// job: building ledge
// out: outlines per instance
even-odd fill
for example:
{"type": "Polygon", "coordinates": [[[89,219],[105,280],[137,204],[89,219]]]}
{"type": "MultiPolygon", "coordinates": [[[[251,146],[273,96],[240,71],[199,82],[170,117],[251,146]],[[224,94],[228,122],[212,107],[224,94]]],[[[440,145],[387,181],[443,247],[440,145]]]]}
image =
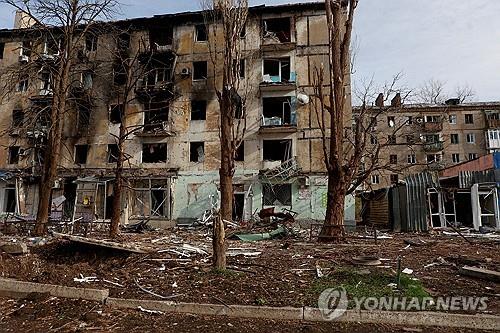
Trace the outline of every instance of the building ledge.
{"type": "Polygon", "coordinates": [[[172,137],[176,135],[177,134],[173,131],[165,130],[161,130],[159,131],[151,132],[145,131],[147,132],[136,132],[135,135],[139,137],[172,137]]]}
{"type": "Polygon", "coordinates": [[[296,48],[296,43],[294,42],[290,42],[278,43],[280,42],[273,43],[269,41],[264,41],[261,45],[261,50],[265,52],[280,51],[287,51],[292,50],[296,48]]]}
{"type": "Polygon", "coordinates": [[[296,82],[261,82],[260,85],[260,90],[263,91],[280,91],[295,90],[297,87],[296,82]]]}
{"type": "Polygon", "coordinates": [[[259,130],[260,133],[293,133],[298,131],[297,126],[295,125],[277,125],[273,126],[261,126],[259,130]]]}

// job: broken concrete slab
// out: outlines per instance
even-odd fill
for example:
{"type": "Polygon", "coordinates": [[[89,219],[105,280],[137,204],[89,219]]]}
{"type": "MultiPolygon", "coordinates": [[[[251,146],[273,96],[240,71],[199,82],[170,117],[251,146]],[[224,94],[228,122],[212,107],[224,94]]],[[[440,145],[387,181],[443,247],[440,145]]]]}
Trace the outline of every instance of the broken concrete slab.
{"type": "Polygon", "coordinates": [[[129,244],[124,244],[116,242],[111,241],[101,240],[84,237],[65,234],[53,232],[53,236],[58,238],[67,240],[78,243],[100,247],[102,247],[116,250],[129,252],[143,254],[147,253],[147,251],[137,246],[129,244]]]}
{"type": "Polygon", "coordinates": [[[0,249],[8,254],[17,255],[25,254],[29,252],[26,244],[21,242],[12,242],[10,243],[6,243],[0,244],[0,249]]]}
{"type": "Polygon", "coordinates": [[[0,278],[0,296],[17,298],[21,297],[22,298],[31,293],[49,293],[51,296],[67,298],[78,299],[103,302],[109,295],[109,290],[103,290],[83,288],[79,288],[56,285],[27,282],[8,279],[0,278]]]}
{"type": "Polygon", "coordinates": [[[500,272],[490,270],[476,267],[467,266],[463,266],[463,267],[459,269],[459,274],[472,277],[495,282],[500,282],[500,272]]]}

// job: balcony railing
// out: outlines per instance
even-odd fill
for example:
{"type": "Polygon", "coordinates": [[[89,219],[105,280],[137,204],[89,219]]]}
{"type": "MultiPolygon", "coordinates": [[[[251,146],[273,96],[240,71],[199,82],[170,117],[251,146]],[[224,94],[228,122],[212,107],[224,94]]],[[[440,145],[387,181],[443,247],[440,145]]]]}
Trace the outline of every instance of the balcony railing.
{"type": "Polygon", "coordinates": [[[440,122],[424,122],[422,125],[422,130],[425,132],[433,133],[434,132],[439,132],[443,130],[443,123],[442,121],[440,122]]]}
{"type": "Polygon", "coordinates": [[[500,128],[500,119],[488,119],[488,128],[500,128]]]}
{"type": "Polygon", "coordinates": [[[435,142],[431,143],[424,143],[423,148],[424,151],[427,152],[435,152],[440,151],[444,149],[444,146],[443,142],[435,142]]]}

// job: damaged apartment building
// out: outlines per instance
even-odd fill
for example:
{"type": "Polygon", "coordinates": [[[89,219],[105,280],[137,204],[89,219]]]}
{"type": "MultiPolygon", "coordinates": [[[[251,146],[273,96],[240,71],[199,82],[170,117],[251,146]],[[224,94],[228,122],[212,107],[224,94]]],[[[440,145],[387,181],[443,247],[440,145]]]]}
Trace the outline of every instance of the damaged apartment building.
{"type": "MultiPolygon", "coordinates": [[[[123,170],[127,185],[122,204],[122,223],[147,219],[156,225],[167,226],[172,224],[193,222],[218,203],[218,171],[220,163],[219,110],[212,79],[214,71],[209,52],[208,32],[202,12],[188,12],[113,22],[127,32],[114,37],[104,33],[89,36],[82,44],[77,65],[80,69],[73,96],[79,99],[73,111],[65,114],[64,136],[57,180],[53,187],[51,217],[72,220],[106,221],[110,219],[112,197],[121,121],[126,121],[128,130],[124,146],[127,159],[123,170]],[[126,82],[126,75],[120,68],[120,54],[139,54],[138,60],[147,59],[148,72],[138,79],[133,90],[134,99],[125,107],[117,92],[126,82]]],[[[234,180],[235,201],[234,220],[249,220],[260,208],[290,209],[298,213],[297,220],[320,220],[324,218],[327,192],[320,131],[309,98],[313,91],[312,80],[314,67],[328,66],[328,39],[324,3],[305,3],[292,5],[251,7],[245,28],[241,35],[243,57],[239,74],[246,92],[246,130],[244,140],[237,153],[234,180]]],[[[50,76],[41,66],[36,77],[20,77],[15,92],[0,105],[1,142],[0,157],[0,211],[30,217],[36,216],[39,181],[47,123],[43,116],[51,101],[50,76]],[[36,119],[29,119],[28,114],[37,114],[36,119]]],[[[34,35],[27,33],[30,29],[0,30],[0,71],[20,63],[35,62],[40,55],[46,60],[57,56],[49,42],[41,43],[43,48],[36,57],[32,53],[34,35]]],[[[354,220],[354,198],[346,199],[346,220],[354,220]]]]}
{"type": "MultiPolygon", "coordinates": [[[[388,105],[384,105],[384,97],[381,93],[374,106],[369,109],[370,116],[376,119],[370,129],[368,145],[378,145],[382,147],[379,157],[379,164],[385,167],[381,170],[373,172],[367,182],[366,189],[371,190],[386,188],[403,181],[405,177],[425,171],[438,171],[454,165],[475,159],[500,149],[500,102],[479,102],[461,103],[459,99],[450,99],[442,104],[402,104],[400,95],[395,95],[388,105]]],[[[361,109],[354,107],[354,112],[361,109]]]]}

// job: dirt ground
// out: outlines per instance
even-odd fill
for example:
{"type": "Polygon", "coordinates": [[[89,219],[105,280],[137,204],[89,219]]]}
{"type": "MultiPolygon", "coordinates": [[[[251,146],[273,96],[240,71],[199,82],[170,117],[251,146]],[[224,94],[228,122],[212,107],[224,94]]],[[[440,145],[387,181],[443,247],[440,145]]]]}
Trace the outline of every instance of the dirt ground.
{"type": "Polygon", "coordinates": [[[107,308],[97,303],[77,300],[59,299],[41,295],[22,300],[0,300],[0,332],[135,332],[176,332],[196,333],[200,332],[213,333],[245,332],[308,333],[334,333],[341,332],[348,333],[423,332],[436,333],[440,332],[469,333],[488,332],[477,330],[433,328],[401,327],[382,325],[369,325],[338,323],[337,322],[323,323],[245,319],[222,317],[213,317],[186,315],[160,314],[150,314],[135,310],[118,310],[107,308]]]}
{"type": "MultiPolygon", "coordinates": [[[[281,306],[317,306],[317,299],[322,290],[318,289],[317,266],[324,275],[347,269],[365,274],[395,276],[398,256],[402,261],[402,268],[409,268],[414,271],[409,277],[418,279],[431,296],[475,296],[488,297],[488,309],[482,313],[500,314],[500,287],[498,283],[458,275],[458,268],[464,265],[472,265],[500,271],[500,242],[492,239],[471,239],[472,245],[458,237],[445,236],[441,234],[392,234],[390,239],[379,239],[376,245],[373,239],[352,238],[345,244],[318,244],[295,239],[285,239],[255,242],[229,241],[228,271],[220,272],[212,270],[210,266],[210,235],[200,232],[177,229],[172,231],[152,232],[141,234],[123,234],[122,242],[138,244],[149,250],[149,254],[134,254],[52,239],[44,245],[30,246],[30,254],[15,256],[0,253],[0,276],[33,282],[52,283],[69,286],[109,289],[112,297],[148,299],[166,299],[184,302],[281,306]],[[362,255],[377,256],[383,263],[377,267],[356,266],[352,262],[352,257],[362,255]],[[424,240],[426,244],[408,246],[403,240],[424,240]],[[188,244],[206,252],[183,248],[183,244],[188,244]],[[80,282],[82,278],[91,278],[85,282],[80,282]],[[249,251],[248,255],[236,254],[249,251]]],[[[3,236],[2,240],[7,241],[13,237],[3,236]]]]}

